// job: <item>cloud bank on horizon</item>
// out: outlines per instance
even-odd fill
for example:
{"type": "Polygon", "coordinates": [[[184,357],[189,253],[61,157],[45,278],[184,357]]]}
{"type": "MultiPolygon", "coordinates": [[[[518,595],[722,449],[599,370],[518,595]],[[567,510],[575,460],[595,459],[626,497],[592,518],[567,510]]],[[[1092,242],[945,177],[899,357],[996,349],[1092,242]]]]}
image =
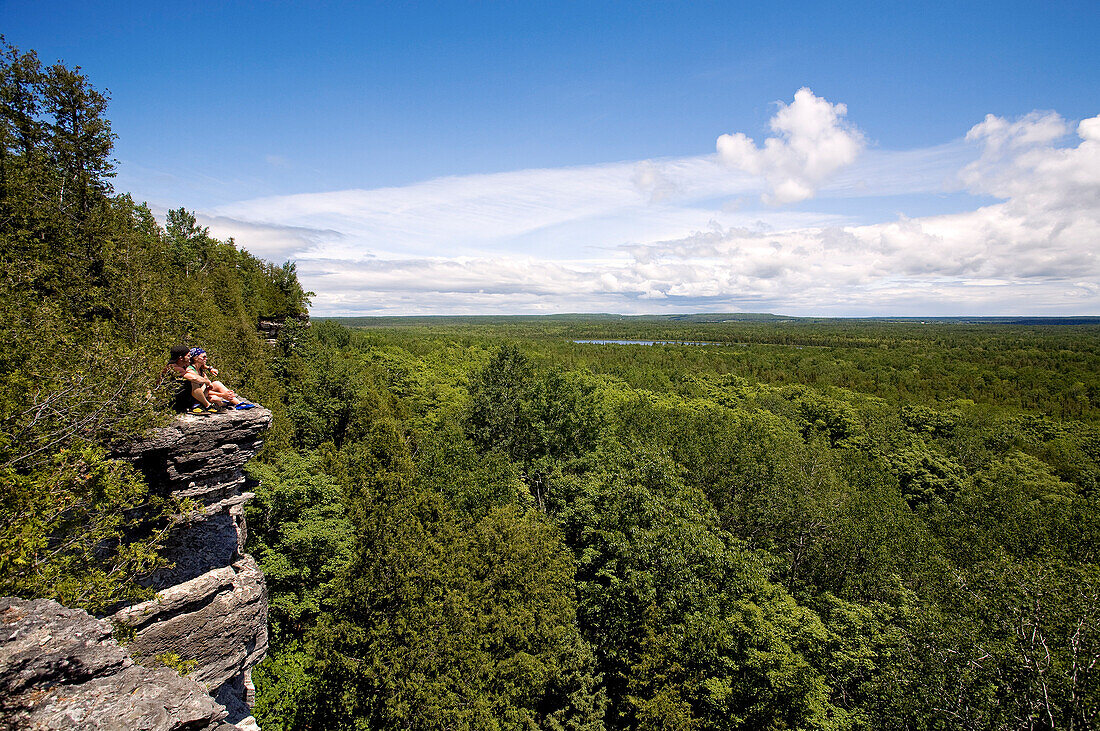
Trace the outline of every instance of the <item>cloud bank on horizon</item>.
{"type": "Polygon", "coordinates": [[[293,195],[238,202],[199,214],[215,235],[233,236],[247,249],[268,259],[296,259],[303,285],[316,292],[314,314],[490,314],[584,312],[770,311],[796,315],[1100,314],[1100,115],[1072,125],[1052,111],[1012,121],[989,115],[958,139],[933,148],[897,152],[877,150],[846,116],[845,104],[831,103],[803,87],[789,104],[780,103],[761,146],[741,132],[720,135],[713,155],[442,178],[402,187],[293,195]]]}

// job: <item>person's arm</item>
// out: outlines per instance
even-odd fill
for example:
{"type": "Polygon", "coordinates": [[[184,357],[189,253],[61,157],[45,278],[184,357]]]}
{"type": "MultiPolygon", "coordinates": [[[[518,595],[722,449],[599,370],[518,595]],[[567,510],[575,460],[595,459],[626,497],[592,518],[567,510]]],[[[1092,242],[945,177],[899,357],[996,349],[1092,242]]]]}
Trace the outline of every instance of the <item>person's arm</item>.
{"type": "Polygon", "coordinates": [[[184,372],[183,377],[193,383],[204,385],[210,385],[211,381],[197,373],[197,372],[189,368],[184,372]]]}

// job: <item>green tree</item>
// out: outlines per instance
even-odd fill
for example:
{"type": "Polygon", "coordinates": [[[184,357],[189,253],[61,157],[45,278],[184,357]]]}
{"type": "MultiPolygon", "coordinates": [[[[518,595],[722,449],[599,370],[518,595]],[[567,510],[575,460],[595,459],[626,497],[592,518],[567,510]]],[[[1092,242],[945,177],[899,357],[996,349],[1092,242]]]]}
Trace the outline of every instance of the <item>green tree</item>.
{"type": "Polygon", "coordinates": [[[528,358],[514,345],[506,344],[498,348],[485,366],[472,377],[470,388],[471,396],[470,411],[467,419],[469,434],[476,445],[482,450],[499,449],[515,460],[522,461],[535,457],[541,448],[534,410],[536,389],[533,366],[528,358]]]}
{"type": "Polygon", "coordinates": [[[110,157],[115,137],[105,116],[108,99],[106,95],[96,90],[77,67],[70,69],[59,63],[48,68],[42,81],[44,110],[52,119],[49,129],[48,151],[52,162],[61,174],[60,188],[58,192],[58,207],[76,219],[87,216],[92,206],[112,192],[108,179],[114,175],[114,162],[110,157]]]}
{"type": "Polygon", "coordinates": [[[6,467],[0,474],[0,594],[32,598],[47,598],[97,614],[120,602],[147,598],[153,594],[134,580],[166,563],[156,553],[168,523],[151,533],[143,529],[153,520],[166,517],[170,506],[150,496],[146,484],[128,463],[107,459],[102,449],[86,446],[63,449],[38,471],[22,472],[6,467]]]}
{"type": "Polygon", "coordinates": [[[353,528],[345,513],[342,488],[336,480],[324,471],[324,456],[320,454],[301,456],[289,450],[278,453],[273,463],[253,463],[248,466],[249,475],[258,481],[256,496],[247,504],[246,512],[249,528],[249,549],[263,570],[269,593],[270,619],[276,644],[285,635],[289,638],[300,637],[313,626],[326,605],[335,581],[350,561],[354,548],[353,528]]]}
{"type": "Polygon", "coordinates": [[[622,455],[616,467],[594,476],[563,516],[567,541],[579,559],[577,575],[578,616],[583,634],[594,642],[611,701],[608,723],[613,728],[653,727],[667,715],[684,728],[843,728],[847,714],[830,704],[824,676],[809,662],[826,633],[819,619],[766,579],[765,563],[717,525],[717,516],[702,495],[682,483],[676,465],[657,454],[622,455]]]}
{"type": "Polygon", "coordinates": [[[592,653],[576,632],[571,594],[572,562],[549,524],[539,514],[512,503],[492,507],[479,518],[469,519],[452,509],[438,492],[421,488],[395,423],[379,418],[364,439],[349,447],[348,475],[352,518],[358,539],[355,555],[341,581],[332,614],[318,623],[309,648],[309,673],[325,691],[307,699],[309,724],[331,728],[523,728],[598,729],[603,704],[591,673],[592,653]]]}

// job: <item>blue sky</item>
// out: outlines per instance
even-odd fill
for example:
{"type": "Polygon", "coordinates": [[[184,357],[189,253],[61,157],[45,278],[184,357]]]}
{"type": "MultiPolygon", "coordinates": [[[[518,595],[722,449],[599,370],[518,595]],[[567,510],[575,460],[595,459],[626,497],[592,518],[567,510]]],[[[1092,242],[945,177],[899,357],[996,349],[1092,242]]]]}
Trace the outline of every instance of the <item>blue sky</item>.
{"type": "Polygon", "coordinates": [[[182,205],[196,211],[213,232],[271,260],[295,259],[319,314],[766,311],[809,315],[1100,314],[1100,120],[1100,10],[1095,3],[958,3],[948,9],[914,3],[779,4],[693,3],[112,3],[0,2],[0,28],[11,44],[82,68],[99,88],[109,88],[118,167],[116,186],[161,211],[182,205]]]}

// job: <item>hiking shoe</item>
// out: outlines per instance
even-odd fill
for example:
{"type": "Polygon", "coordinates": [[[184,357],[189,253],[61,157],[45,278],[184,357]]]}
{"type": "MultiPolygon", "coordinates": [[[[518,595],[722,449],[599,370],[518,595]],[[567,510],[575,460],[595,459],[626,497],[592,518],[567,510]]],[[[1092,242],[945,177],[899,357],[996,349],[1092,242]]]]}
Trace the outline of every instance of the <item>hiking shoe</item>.
{"type": "Polygon", "coordinates": [[[184,413],[195,415],[205,415],[209,413],[206,409],[199,404],[196,403],[184,413]]]}
{"type": "Polygon", "coordinates": [[[247,402],[243,402],[236,405],[235,408],[237,410],[245,410],[253,408],[257,405],[252,403],[247,402]]]}
{"type": "Polygon", "coordinates": [[[226,410],[217,406],[211,403],[211,405],[204,410],[204,413],[209,414],[217,414],[222,413],[226,410]]]}

